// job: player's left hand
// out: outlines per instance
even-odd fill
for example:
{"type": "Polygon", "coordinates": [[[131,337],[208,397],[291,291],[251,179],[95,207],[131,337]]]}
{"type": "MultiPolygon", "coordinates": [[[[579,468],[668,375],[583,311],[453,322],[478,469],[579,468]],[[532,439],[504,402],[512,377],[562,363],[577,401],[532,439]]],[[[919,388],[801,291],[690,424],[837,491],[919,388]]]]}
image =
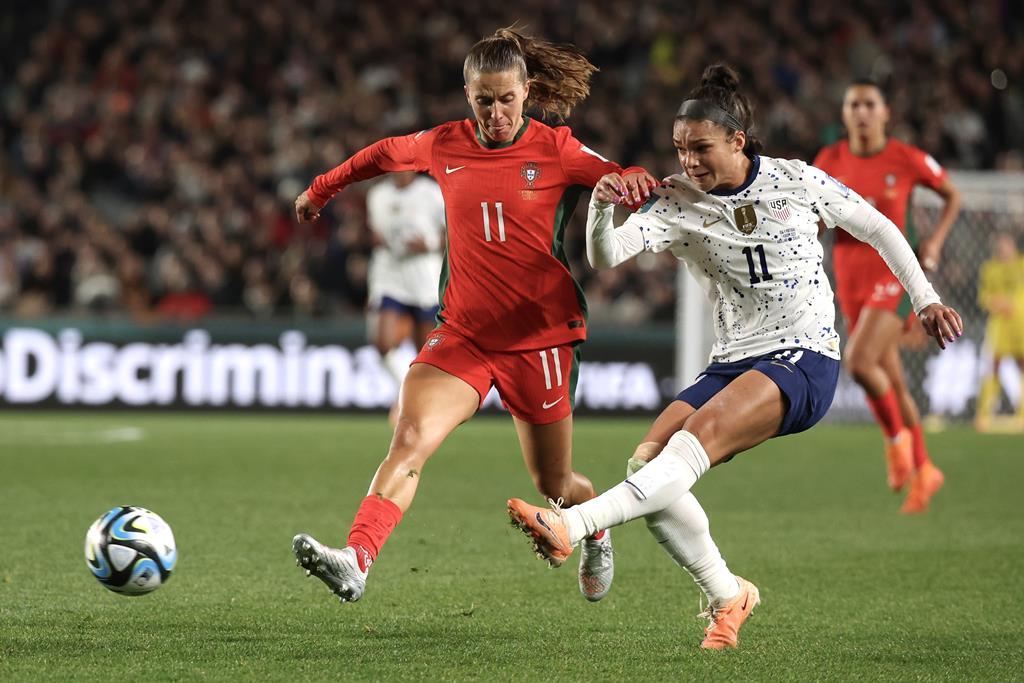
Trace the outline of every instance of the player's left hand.
{"type": "Polygon", "coordinates": [[[960,315],[952,308],[938,303],[927,305],[918,315],[922,325],[927,333],[936,340],[941,349],[945,349],[947,343],[952,343],[962,334],[963,324],[960,315]]]}
{"type": "Polygon", "coordinates": [[[923,270],[927,273],[931,273],[935,271],[938,265],[941,254],[942,246],[932,239],[926,239],[919,243],[917,250],[918,259],[923,270]]]}

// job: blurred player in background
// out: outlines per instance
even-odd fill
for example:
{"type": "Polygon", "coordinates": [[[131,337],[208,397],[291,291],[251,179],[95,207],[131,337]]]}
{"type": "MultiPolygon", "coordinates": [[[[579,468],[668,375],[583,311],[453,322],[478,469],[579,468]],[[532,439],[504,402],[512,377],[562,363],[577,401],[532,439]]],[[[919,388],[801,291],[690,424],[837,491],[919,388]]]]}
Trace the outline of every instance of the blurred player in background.
{"type": "Polygon", "coordinates": [[[754,125],[749,99],[738,91],[738,75],[724,64],[706,68],[700,85],[678,109],[672,137],[684,173],[671,176],[644,207],[617,229],[613,224],[613,204],[621,201],[618,175],[603,177],[593,192],[587,226],[587,254],[594,267],[613,267],[641,253],[671,251],[703,286],[714,304],[715,337],[710,366],[659,415],[628,463],[627,480],[597,497],[574,507],[546,510],[512,498],[508,509],[514,523],[534,538],[535,549],[554,566],[561,565],[581,538],[643,516],[659,544],[692,576],[710,600],[702,649],[737,647],[739,629],[761,598],[757,586],[731,573],[710,535],[707,515],[689,490],[708,469],[771,438],[806,430],[819,421],[832,403],[839,371],[839,338],[834,328],[835,310],[831,288],[822,266],[823,248],[817,237],[819,219],[831,227],[841,224],[877,249],[910,293],[925,329],[943,347],[961,333],[961,319],[953,309],[943,306],[898,228],[853,191],[804,162],[758,156],[759,143],[748,133],[754,125]]]}
{"type": "MultiPolygon", "coordinates": [[[[416,349],[420,349],[435,326],[435,317],[438,311],[438,288],[443,258],[441,251],[444,245],[444,204],[440,189],[434,181],[413,171],[402,171],[391,174],[371,188],[367,195],[368,221],[376,242],[369,266],[368,283],[372,341],[380,353],[385,366],[400,388],[409,366],[409,359],[400,347],[405,340],[412,339],[416,349]]],[[[397,421],[397,399],[389,416],[393,426],[397,421]]]]}
{"type": "MultiPolygon", "coordinates": [[[[988,431],[991,427],[991,417],[1000,393],[999,368],[1004,358],[1014,358],[1022,377],[1024,377],[1024,258],[1018,251],[1014,236],[1008,232],[998,232],[993,238],[993,257],[981,265],[978,299],[980,305],[989,315],[986,333],[986,341],[992,353],[993,359],[990,372],[982,381],[977,404],[975,424],[978,431],[988,431]]],[[[1021,395],[1017,409],[1017,429],[1024,428],[1024,395],[1021,395]]]]}
{"type": "MultiPolygon", "coordinates": [[[[854,380],[865,390],[868,403],[885,436],[889,486],[897,493],[910,481],[910,491],[900,510],[905,513],[923,512],[944,481],[943,474],[929,459],[917,406],[906,384],[899,352],[900,339],[913,312],[906,292],[875,249],[842,230],[835,233],[833,260],[839,304],[846,321],[849,336],[844,353],[844,363],[854,380]]],[[[921,265],[928,272],[934,271],[939,262],[944,242],[959,212],[960,196],[942,167],[926,152],[887,136],[886,125],[891,115],[880,86],[864,79],[853,83],[846,91],[841,114],[849,137],[820,151],[813,163],[857,192],[901,229],[913,246],[910,199],[915,185],[923,185],[940,194],[944,205],[936,228],[915,246],[921,265]]]]}
{"type": "MultiPolygon", "coordinates": [[[[532,39],[508,28],[475,44],[464,62],[465,93],[474,117],[374,143],[316,180],[295,202],[298,221],[313,220],[332,196],[353,182],[396,171],[429,172],[441,186],[447,219],[447,242],[441,278],[440,326],[428,338],[407,374],[400,393],[398,422],[387,454],[361,503],[344,549],[328,548],[304,533],[296,536],[292,545],[299,564],[326,583],[344,602],[360,599],[368,572],[380,549],[411,504],[425,463],[456,426],[472,417],[491,387],[495,385],[514,420],[525,463],[540,493],[578,503],[596,495],[590,480],[571,469],[572,405],[578,365],[578,346],[586,337],[585,300],[569,270],[563,248],[563,232],[581,192],[609,173],[624,173],[620,167],[578,142],[567,127],[552,128],[523,114],[526,103],[563,118],[589,93],[589,79],[595,68],[575,47],[532,39]]],[[[610,535],[597,533],[585,542],[579,573],[581,591],[588,600],[600,600],[610,587],[613,571],[610,535]]],[[[633,169],[622,182],[637,205],[657,182],[642,169],[633,169]]],[[[480,453],[482,469],[492,453],[480,453]]]]}

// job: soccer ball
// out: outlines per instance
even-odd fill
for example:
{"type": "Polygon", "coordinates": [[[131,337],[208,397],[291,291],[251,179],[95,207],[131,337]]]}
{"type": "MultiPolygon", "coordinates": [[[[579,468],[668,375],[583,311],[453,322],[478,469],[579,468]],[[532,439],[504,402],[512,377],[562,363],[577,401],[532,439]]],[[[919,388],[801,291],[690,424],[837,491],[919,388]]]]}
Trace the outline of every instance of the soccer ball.
{"type": "Polygon", "coordinates": [[[105,513],[90,526],[85,541],[85,559],[90,570],[100,583],[110,590],[125,595],[140,595],[152,592],[168,580],[177,560],[176,544],[170,527],[159,515],[141,507],[119,506],[105,513]]]}

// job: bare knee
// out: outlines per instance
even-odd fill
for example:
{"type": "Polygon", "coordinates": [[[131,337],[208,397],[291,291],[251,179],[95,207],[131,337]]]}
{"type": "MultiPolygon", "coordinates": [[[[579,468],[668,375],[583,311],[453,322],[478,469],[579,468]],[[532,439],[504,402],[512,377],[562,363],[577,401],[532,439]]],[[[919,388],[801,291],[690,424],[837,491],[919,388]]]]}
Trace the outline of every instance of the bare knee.
{"type": "Polygon", "coordinates": [[[420,421],[405,417],[399,417],[388,453],[387,459],[405,464],[418,470],[426,461],[437,447],[432,445],[429,432],[420,421]]]}
{"type": "Polygon", "coordinates": [[[683,429],[693,435],[708,452],[710,445],[714,444],[720,435],[724,426],[718,416],[714,412],[704,413],[696,412],[689,417],[683,425],[683,429]]]}

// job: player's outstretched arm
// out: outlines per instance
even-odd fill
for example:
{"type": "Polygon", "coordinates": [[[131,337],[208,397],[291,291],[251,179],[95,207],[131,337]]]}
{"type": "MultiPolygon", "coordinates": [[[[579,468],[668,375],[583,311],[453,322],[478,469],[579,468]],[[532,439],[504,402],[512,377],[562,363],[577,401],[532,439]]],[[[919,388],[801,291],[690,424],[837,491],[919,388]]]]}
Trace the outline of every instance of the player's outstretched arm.
{"type": "Polygon", "coordinates": [[[852,209],[843,221],[843,227],[856,238],[869,244],[878,252],[911,297],[915,312],[919,313],[928,305],[941,302],[939,297],[928,280],[916,256],[898,227],[882,213],[858,197],[852,209]]]}
{"type": "Polygon", "coordinates": [[[308,188],[295,201],[296,218],[300,222],[307,222],[315,219],[325,204],[336,194],[349,184],[365,180],[390,172],[407,170],[430,171],[430,149],[433,143],[436,128],[404,136],[385,138],[361,150],[338,166],[316,177],[308,188]]]}
{"type": "Polygon", "coordinates": [[[586,235],[587,257],[592,267],[600,269],[613,267],[644,251],[645,242],[640,227],[628,223],[618,228],[613,224],[615,203],[622,203],[627,196],[626,183],[618,173],[604,175],[597,183],[589,207],[586,235]]]}

